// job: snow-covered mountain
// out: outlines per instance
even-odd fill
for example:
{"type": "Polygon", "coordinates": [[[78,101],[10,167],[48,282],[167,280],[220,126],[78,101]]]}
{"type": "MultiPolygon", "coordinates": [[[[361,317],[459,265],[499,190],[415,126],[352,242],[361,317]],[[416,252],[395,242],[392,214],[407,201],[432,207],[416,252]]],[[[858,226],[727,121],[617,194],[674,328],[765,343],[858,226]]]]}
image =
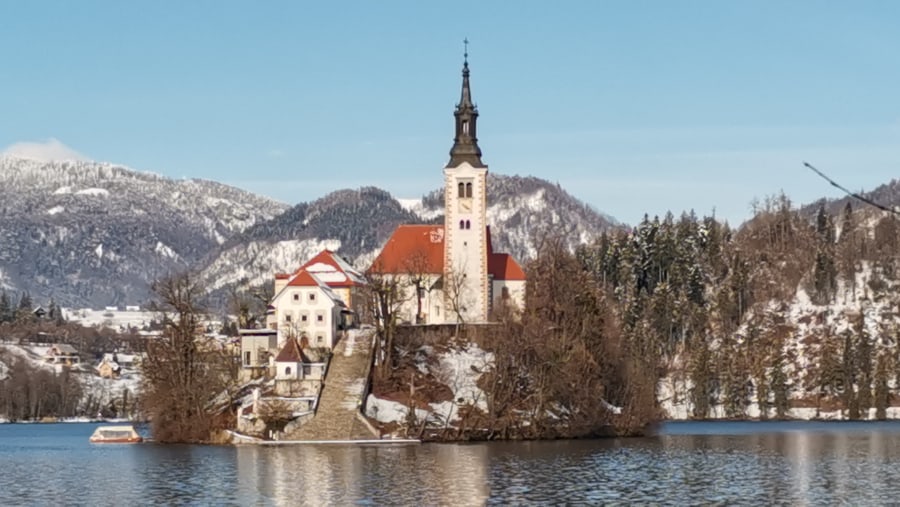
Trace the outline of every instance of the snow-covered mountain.
{"type": "Polygon", "coordinates": [[[52,297],[62,305],[99,307],[112,304],[138,304],[147,299],[149,283],[160,276],[192,267],[210,251],[251,226],[279,215],[288,207],[272,200],[212,181],[196,180],[176,180],[111,164],[79,161],[45,162],[7,156],[0,158],[0,287],[18,291],[28,291],[37,302],[52,297]]]}
{"type": "MultiPolygon", "coordinates": [[[[198,271],[211,292],[268,281],[274,272],[294,269],[323,248],[333,249],[364,267],[400,223],[440,223],[443,209],[442,189],[418,199],[397,200],[384,190],[371,187],[354,190],[339,190],[317,200],[290,206],[229,186],[206,180],[176,180],[111,164],[79,161],[47,162],[0,156],[0,289],[29,292],[35,301],[44,302],[52,297],[59,304],[73,307],[141,304],[150,298],[150,283],[160,277],[189,269],[198,271]]],[[[590,240],[616,222],[567,194],[559,186],[537,178],[490,175],[488,212],[495,248],[526,260],[534,255],[536,242],[545,234],[563,234],[573,246],[590,240]]]]}

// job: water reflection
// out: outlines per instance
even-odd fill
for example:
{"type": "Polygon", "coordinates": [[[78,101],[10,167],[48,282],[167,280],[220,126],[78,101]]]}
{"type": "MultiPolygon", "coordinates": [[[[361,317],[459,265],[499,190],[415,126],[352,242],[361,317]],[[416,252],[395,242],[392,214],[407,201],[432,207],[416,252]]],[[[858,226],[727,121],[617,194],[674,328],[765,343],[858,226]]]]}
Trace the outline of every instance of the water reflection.
{"type": "Polygon", "coordinates": [[[238,488],[242,495],[254,494],[271,505],[333,505],[351,502],[376,504],[483,505],[488,498],[487,476],[488,447],[483,445],[430,445],[396,447],[374,446],[369,447],[337,446],[241,447],[236,450],[238,488]]]}
{"type": "Polygon", "coordinates": [[[99,446],[86,443],[94,427],[73,425],[0,425],[0,505],[86,504],[91,505],[149,504],[184,505],[445,505],[572,504],[757,505],[890,504],[900,496],[900,424],[780,423],[689,423],[665,426],[657,437],[636,439],[545,442],[520,442],[394,447],[318,446],[275,447],[133,446],[99,446]]]}

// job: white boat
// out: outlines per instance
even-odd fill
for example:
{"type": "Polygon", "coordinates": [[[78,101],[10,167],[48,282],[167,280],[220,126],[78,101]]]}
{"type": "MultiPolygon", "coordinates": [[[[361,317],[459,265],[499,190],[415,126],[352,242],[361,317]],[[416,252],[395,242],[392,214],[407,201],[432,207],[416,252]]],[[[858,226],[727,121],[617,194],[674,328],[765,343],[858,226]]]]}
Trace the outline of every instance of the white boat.
{"type": "Polygon", "coordinates": [[[92,443],[139,443],[144,440],[131,425],[119,425],[115,426],[98,426],[88,441],[92,443]]]}

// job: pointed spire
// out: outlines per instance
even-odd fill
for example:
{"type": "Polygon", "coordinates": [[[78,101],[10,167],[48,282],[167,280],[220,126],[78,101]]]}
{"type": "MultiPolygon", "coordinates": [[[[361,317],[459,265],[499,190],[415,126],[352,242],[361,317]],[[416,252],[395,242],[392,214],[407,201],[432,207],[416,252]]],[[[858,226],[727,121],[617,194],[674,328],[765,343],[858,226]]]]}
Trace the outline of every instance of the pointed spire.
{"type": "Polygon", "coordinates": [[[456,167],[463,162],[468,162],[474,167],[486,167],[481,160],[481,151],[477,144],[476,127],[478,114],[477,109],[472,100],[469,77],[470,73],[468,65],[468,40],[464,38],[464,63],[462,73],[463,78],[460,101],[454,113],[456,126],[454,144],[450,152],[451,158],[447,167],[456,167]]]}

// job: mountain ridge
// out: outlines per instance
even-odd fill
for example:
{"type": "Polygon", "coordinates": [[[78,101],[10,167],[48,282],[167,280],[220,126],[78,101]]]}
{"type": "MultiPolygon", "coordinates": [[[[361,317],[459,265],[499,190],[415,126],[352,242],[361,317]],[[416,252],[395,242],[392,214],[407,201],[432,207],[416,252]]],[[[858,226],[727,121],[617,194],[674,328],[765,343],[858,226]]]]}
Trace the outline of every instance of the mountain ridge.
{"type": "MultiPolygon", "coordinates": [[[[290,271],[323,248],[331,248],[364,268],[398,225],[406,223],[441,223],[443,214],[442,188],[430,192],[420,199],[399,199],[377,186],[336,190],[318,199],[292,206],[212,180],[169,178],[152,172],[138,171],[116,164],[85,161],[43,161],[0,155],[0,288],[29,293],[38,302],[54,298],[59,305],[96,307],[144,303],[152,297],[150,286],[154,279],[191,269],[199,273],[202,283],[220,295],[230,289],[268,281],[274,271],[290,271]]],[[[496,250],[509,252],[523,261],[534,255],[537,235],[566,230],[572,249],[619,223],[568,194],[558,185],[533,177],[489,175],[488,216],[496,250]]]]}

